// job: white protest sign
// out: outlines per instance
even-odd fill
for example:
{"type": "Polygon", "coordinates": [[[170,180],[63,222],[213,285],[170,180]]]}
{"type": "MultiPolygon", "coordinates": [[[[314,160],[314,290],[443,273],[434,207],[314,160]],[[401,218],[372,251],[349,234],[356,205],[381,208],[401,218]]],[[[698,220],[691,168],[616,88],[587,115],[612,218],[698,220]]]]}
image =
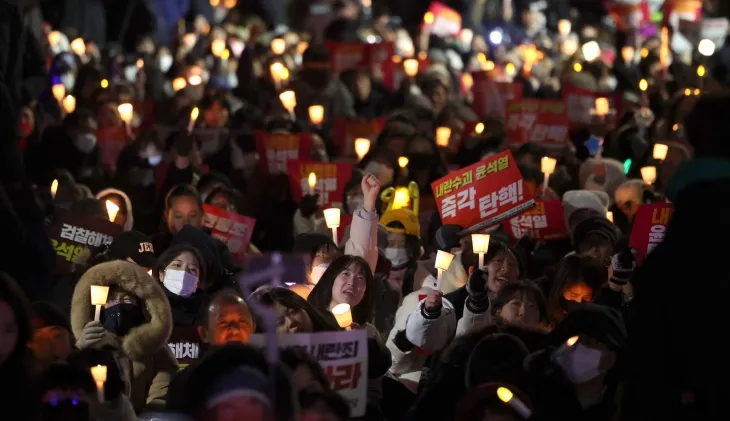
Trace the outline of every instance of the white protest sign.
{"type": "MultiPolygon", "coordinates": [[[[332,389],[341,395],[350,405],[350,416],[355,417],[364,416],[367,402],[367,380],[368,368],[367,335],[366,330],[355,330],[351,331],[325,332],[278,335],[278,348],[301,347],[319,362],[330,382],[332,389]]],[[[266,345],[266,334],[254,334],[249,337],[249,344],[262,347],[266,345]]]]}

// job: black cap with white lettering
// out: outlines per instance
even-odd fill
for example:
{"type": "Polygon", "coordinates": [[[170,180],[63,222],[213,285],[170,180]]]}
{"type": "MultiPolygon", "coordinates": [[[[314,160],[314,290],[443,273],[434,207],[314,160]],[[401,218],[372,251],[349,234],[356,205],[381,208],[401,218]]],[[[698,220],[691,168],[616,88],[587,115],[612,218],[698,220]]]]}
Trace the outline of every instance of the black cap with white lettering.
{"type": "Polygon", "coordinates": [[[121,234],[113,240],[109,250],[109,256],[113,259],[125,260],[129,258],[135,263],[141,267],[149,269],[155,266],[157,260],[155,256],[151,240],[147,235],[135,230],[130,230],[121,234]]]}

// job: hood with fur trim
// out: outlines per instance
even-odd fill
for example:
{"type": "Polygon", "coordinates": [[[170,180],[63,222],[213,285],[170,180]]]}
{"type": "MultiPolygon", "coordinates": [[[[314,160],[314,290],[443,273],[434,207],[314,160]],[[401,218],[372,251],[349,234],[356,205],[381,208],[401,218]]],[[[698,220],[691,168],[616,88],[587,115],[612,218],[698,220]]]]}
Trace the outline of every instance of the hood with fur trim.
{"type": "Polygon", "coordinates": [[[72,300],[71,311],[71,323],[74,336],[80,338],[85,325],[94,318],[94,309],[90,301],[90,286],[95,285],[118,287],[135,296],[140,300],[145,319],[144,323],[132,329],[123,338],[107,331],[105,337],[93,347],[100,349],[109,345],[121,350],[133,360],[138,360],[151,355],[160,349],[167,346],[167,341],[172,331],[173,321],[170,306],[163,289],[153,278],[137,265],[125,261],[117,260],[99,264],[90,268],[80,279],[75,288],[72,300]]]}
{"type": "Polygon", "coordinates": [[[108,188],[100,191],[95,196],[97,200],[101,200],[101,198],[111,195],[117,195],[123,198],[126,207],[127,213],[127,218],[123,228],[124,232],[130,231],[133,227],[134,223],[132,202],[131,201],[126,193],[120,190],[112,188],[108,188]]]}

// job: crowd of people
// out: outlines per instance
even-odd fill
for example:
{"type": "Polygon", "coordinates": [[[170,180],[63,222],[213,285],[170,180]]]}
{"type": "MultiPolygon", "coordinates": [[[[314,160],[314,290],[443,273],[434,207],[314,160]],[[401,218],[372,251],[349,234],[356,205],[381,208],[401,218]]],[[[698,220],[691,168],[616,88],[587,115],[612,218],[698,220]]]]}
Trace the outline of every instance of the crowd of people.
{"type": "Polygon", "coordinates": [[[728,279],[723,238],[730,233],[730,144],[728,134],[730,68],[728,8],[724,1],[563,1],[509,0],[418,4],[345,0],[333,2],[139,1],[1,1],[0,6],[0,221],[0,410],[2,419],[35,421],[232,420],[655,420],[725,419],[730,367],[718,328],[730,319],[724,308],[728,279]],[[512,164],[531,206],[485,218],[488,199],[504,192],[480,191],[469,207],[483,216],[463,225],[469,191],[447,212],[442,181],[453,190],[483,178],[494,180],[512,164]],[[634,243],[644,209],[656,209],[644,248],[634,243]],[[325,353],[361,356],[366,365],[336,366],[325,353]],[[272,354],[272,344],[319,343],[333,337],[338,347],[284,346],[272,354]],[[516,116],[532,104],[549,104],[550,112],[516,116]],[[476,168],[499,156],[499,171],[476,168]],[[558,129],[540,135],[534,120],[558,129]]]}

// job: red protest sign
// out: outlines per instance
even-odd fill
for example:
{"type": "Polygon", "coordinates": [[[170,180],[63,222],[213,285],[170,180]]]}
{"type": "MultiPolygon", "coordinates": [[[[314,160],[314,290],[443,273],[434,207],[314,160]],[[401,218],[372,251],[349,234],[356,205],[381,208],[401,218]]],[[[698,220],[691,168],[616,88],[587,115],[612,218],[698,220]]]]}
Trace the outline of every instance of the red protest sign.
{"type": "Polygon", "coordinates": [[[367,70],[382,77],[385,84],[390,89],[394,89],[394,67],[391,59],[395,52],[395,45],[391,42],[372,43],[350,42],[334,42],[328,41],[324,43],[330,53],[330,65],[333,72],[338,75],[346,70],[355,69],[367,70]]]}
{"type": "MultiPolygon", "coordinates": [[[[586,89],[570,84],[564,84],[562,90],[562,97],[565,102],[569,121],[572,129],[576,127],[580,128],[591,124],[593,117],[590,111],[595,108],[595,100],[602,97],[608,99],[610,108],[618,112],[620,105],[620,98],[619,94],[613,93],[601,93],[586,89]]],[[[617,112],[616,117],[621,117],[617,112]]]]}
{"type": "Polygon", "coordinates": [[[462,24],[462,17],[457,11],[440,2],[434,1],[430,5],[424,17],[421,29],[421,33],[432,33],[438,36],[446,37],[458,35],[461,30],[462,24]]]}
{"type": "Polygon", "coordinates": [[[641,264],[650,252],[663,241],[665,232],[671,219],[673,212],[673,206],[668,203],[658,203],[654,204],[644,205],[639,208],[634,219],[632,230],[629,242],[629,246],[637,251],[635,258],[637,264],[641,264]]]}
{"type": "Polygon", "coordinates": [[[546,146],[563,146],[568,139],[568,135],[570,124],[563,101],[555,100],[522,99],[507,102],[507,118],[506,131],[510,144],[520,144],[528,142],[540,143],[546,146]]]}
{"type": "Polygon", "coordinates": [[[341,208],[344,198],[344,186],[348,182],[352,175],[352,165],[348,163],[329,163],[323,162],[289,161],[288,166],[288,173],[294,200],[299,202],[304,194],[319,194],[319,204],[322,209],[333,207],[341,208]],[[309,182],[309,174],[314,173],[316,177],[316,183],[314,187],[310,189],[309,182]]]}
{"type": "Polygon", "coordinates": [[[310,159],[312,148],[312,135],[308,133],[296,134],[283,134],[258,131],[256,134],[256,139],[257,151],[261,158],[261,163],[264,169],[270,173],[287,173],[287,162],[290,160],[306,160],[310,159]]]}
{"type": "Polygon", "coordinates": [[[335,120],[333,136],[334,144],[337,154],[341,156],[350,157],[355,155],[354,146],[355,139],[360,138],[368,138],[371,142],[371,146],[375,145],[378,137],[384,126],[385,122],[385,118],[372,119],[374,120],[360,119],[341,119],[335,120]]]}
{"type": "Polygon", "coordinates": [[[526,191],[523,179],[511,152],[507,150],[472,165],[453,172],[443,178],[436,181],[431,185],[441,219],[444,225],[449,224],[459,225],[470,231],[497,224],[535,205],[531,192],[526,191]]]}
{"type": "Polygon", "coordinates": [[[565,223],[562,202],[561,200],[535,200],[535,207],[519,215],[503,222],[503,226],[505,231],[512,237],[518,240],[527,235],[537,240],[549,240],[562,238],[566,238],[568,235],[565,223]]]}
{"type": "Polygon", "coordinates": [[[506,106],[507,102],[522,99],[523,85],[519,83],[507,83],[495,81],[489,78],[489,71],[472,72],[473,86],[472,90],[473,96],[472,110],[482,119],[492,116],[506,117],[506,106]]]}
{"type": "Polygon", "coordinates": [[[203,207],[205,214],[203,221],[204,227],[210,229],[212,237],[220,240],[227,245],[228,249],[238,262],[242,262],[243,259],[250,243],[256,220],[252,218],[206,204],[203,207]]]}
{"type": "Polygon", "coordinates": [[[123,226],[112,223],[108,220],[75,213],[61,208],[57,208],[51,223],[47,228],[47,234],[56,253],[55,273],[60,276],[73,272],[73,264],[85,266],[88,259],[104,245],[112,243],[112,239],[123,232],[123,226]]]}

